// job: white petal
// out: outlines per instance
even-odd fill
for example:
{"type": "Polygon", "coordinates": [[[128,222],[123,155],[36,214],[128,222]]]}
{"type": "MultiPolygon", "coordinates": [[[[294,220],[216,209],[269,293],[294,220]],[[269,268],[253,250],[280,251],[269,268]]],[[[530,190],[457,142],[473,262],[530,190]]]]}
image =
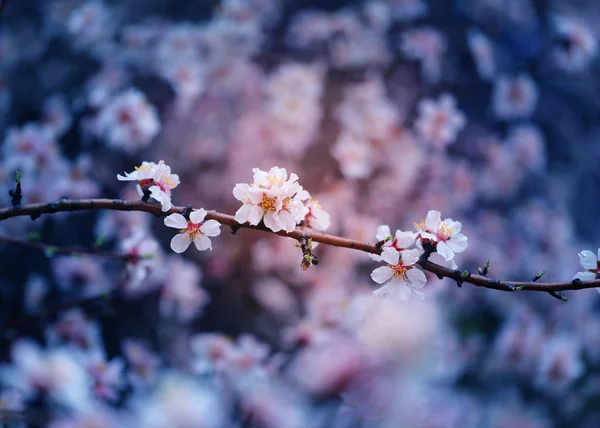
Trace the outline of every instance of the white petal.
{"type": "Polygon", "coordinates": [[[416,234],[412,232],[408,231],[405,231],[397,230],[395,234],[397,245],[400,248],[408,248],[414,244],[416,238],[416,234]]]}
{"type": "Polygon", "coordinates": [[[425,284],[427,280],[425,274],[419,269],[411,269],[406,272],[407,276],[411,287],[418,288],[422,288],[425,284]]]}
{"type": "Polygon", "coordinates": [[[194,211],[190,214],[190,219],[193,223],[198,224],[202,222],[206,216],[206,211],[202,208],[199,209],[194,211]]]}
{"type": "Polygon", "coordinates": [[[184,216],[180,214],[176,213],[175,213],[168,216],[164,219],[164,224],[168,227],[170,227],[180,229],[186,229],[188,225],[188,223],[184,216]]]}
{"type": "Polygon", "coordinates": [[[258,225],[262,218],[264,213],[263,209],[260,206],[252,205],[250,209],[250,211],[248,219],[249,223],[253,225],[258,225]]]}
{"type": "Polygon", "coordinates": [[[461,234],[456,234],[458,235],[453,236],[447,241],[446,242],[447,244],[454,253],[458,253],[462,252],[467,248],[468,244],[468,239],[465,235],[461,234]]]}
{"type": "Polygon", "coordinates": [[[221,231],[220,228],[221,224],[217,221],[215,220],[207,220],[200,228],[201,232],[210,237],[219,235],[221,231]]]}
{"type": "Polygon", "coordinates": [[[240,207],[237,211],[234,218],[239,224],[244,223],[248,221],[251,211],[252,206],[251,205],[247,205],[245,204],[240,207]]]}
{"type": "Polygon", "coordinates": [[[377,268],[371,273],[371,277],[376,283],[381,284],[385,282],[391,278],[393,274],[392,270],[390,267],[386,266],[382,266],[378,268],[377,268]]]}
{"type": "Polygon", "coordinates": [[[189,247],[190,241],[187,234],[176,234],[172,239],[170,245],[172,250],[177,253],[181,253],[183,252],[189,247]]]}
{"type": "Polygon", "coordinates": [[[584,272],[579,272],[575,275],[574,279],[579,279],[582,281],[588,281],[595,280],[596,276],[593,272],[586,271],[584,272]]]}
{"type": "Polygon", "coordinates": [[[212,251],[212,245],[210,240],[207,236],[201,235],[200,235],[194,239],[194,243],[196,247],[199,251],[203,251],[208,249],[212,251]]]}
{"type": "Polygon", "coordinates": [[[266,213],[263,219],[264,223],[265,226],[274,232],[279,232],[282,228],[279,223],[277,216],[272,212],[267,212],[269,213],[266,213]]]}
{"type": "Polygon", "coordinates": [[[377,227],[376,239],[379,241],[384,240],[390,236],[391,236],[391,232],[389,226],[385,225],[381,225],[377,227]]]}
{"type": "Polygon", "coordinates": [[[421,251],[417,249],[413,249],[409,250],[406,250],[402,251],[402,261],[403,265],[408,266],[414,265],[419,259],[420,255],[421,255],[421,251]]]}
{"type": "Polygon", "coordinates": [[[449,261],[454,258],[454,253],[448,245],[445,242],[439,241],[436,247],[436,251],[447,261],[449,261]]]}
{"type": "Polygon", "coordinates": [[[391,247],[384,247],[382,250],[381,258],[386,262],[390,264],[394,265],[398,264],[400,257],[400,252],[399,252],[395,249],[391,247]]]}
{"type": "Polygon", "coordinates": [[[237,184],[236,184],[233,190],[233,196],[237,199],[243,202],[245,202],[248,197],[247,194],[248,189],[249,190],[250,186],[246,183],[239,183],[237,184]]]}
{"type": "Polygon", "coordinates": [[[425,225],[428,230],[432,232],[436,232],[438,230],[439,224],[441,221],[441,213],[438,211],[434,210],[430,210],[427,215],[425,221],[425,225]]]}
{"type": "Polygon", "coordinates": [[[584,250],[578,254],[580,259],[581,266],[586,269],[596,269],[597,267],[597,262],[598,260],[594,254],[594,253],[588,250],[584,250]]]}

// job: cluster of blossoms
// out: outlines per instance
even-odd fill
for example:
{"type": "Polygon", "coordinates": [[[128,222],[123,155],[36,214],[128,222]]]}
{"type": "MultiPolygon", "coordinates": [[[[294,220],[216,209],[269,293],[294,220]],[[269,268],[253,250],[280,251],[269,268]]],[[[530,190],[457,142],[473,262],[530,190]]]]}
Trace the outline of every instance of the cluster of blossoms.
{"type": "Polygon", "coordinates": [[[311,198],[308,192],[304,190],[297,181],[298,177],[295,173],[288,174],[285,168],[273,167],[268,172],[253,168],[254,179],[252,184],[238,183],[233,190],[233,196],[244,204],[236,211],[235,218],[237,222],[258,225],[262,219],[265,226],[274,232],[282,231],[291,232],[305,220],[307,225],[323,232],[329,225],[329,216],[316,201],[311,198]]]}
{"type": "Polygon", "coordinates": [[[135,167],[134,171],[130,173],[125,173],[125,176],[117,175],[119,181],[138,181],[138,190],[141,196],[146,192],[149,192],[149,196],[158,201],[162,205],[162,210],[166,212],[172,207],[171,196],[171,190],[177,187],[180,183],[178,174],[171,174],[171,168],[161,160],[158,164],[151,162],[143,162],[141,166],[135,167]]]}
{"type": "Polygon", "coordinates": [[[393,237],[388,226],[384,225],[378,227],[376,238],[381,243],[382,252],[380,256],[373,256],[374,259],[384,261],[388,265],[377,268],[372,272],[371,277],[377,284],[385,284],[373,293],[382,296],[388,296],[401,300],[409,300],[412,291],[423,299],[425,295],[419,291],[426,284],[426,275],[415,266],[423,254],[427,252],[429,260],[442,264],[449,264],[455,269],[454,258],[455,254],[462,252],[467,248],[467,237],[461,233],[462,224],[449,218],[442,221],[440,211],[430,210],[423,221],[415,224],[416,232],[398,230],[393,237]],[[438,256],[431,254],[433,250],[438,256]],[[417,248],[411,248],[414,244],[417,248]]]}

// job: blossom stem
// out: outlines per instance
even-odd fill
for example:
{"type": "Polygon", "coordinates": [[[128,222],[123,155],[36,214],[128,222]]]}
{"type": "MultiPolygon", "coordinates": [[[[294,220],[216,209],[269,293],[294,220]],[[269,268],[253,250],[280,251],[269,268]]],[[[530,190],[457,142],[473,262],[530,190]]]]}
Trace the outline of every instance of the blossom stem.
{"type": "MultiPolygon", "coordinates": [[[[58,212],[63,212],[99,210],[138,211],[148,212],[160,217],[175,213],[181,214],[187,211],[188,207],[181,207],[173,206],[170,210],[163,212],[160,205],[139,201],[133,201],[114,199],[60,199],[54,202],[25,205],[0,209],[0,221],[19,216],[29,216],[34,220],[44,214],[52,214],[58,212]]],[[[553,292],[588,289],[600,287],[600,280],[584,281],[552,282],[545,283],[528,281],[522,282],[493,280],[481,275],[471,275],[464,279],[462,272],[453,270],[421,258],[417,263],[425,270],[430,272],[441,278],[445,277],[480,287],[504,291],[515,289],[532,291],[553,292]]],[[[382,250],[376,243],[363,242],[315,231],[307,228],[298,227],[290,232],[283,231],[274,232],[267,228],[261,223],[255,226],[248,223],[241,224],[236,221],[234,216],[214,211],[207,211],[206,219],[213,219],[236,230],[243,228],[247,228],[291,238],[296,240],[307,239],[327,245],[352,249],[374,254],[381,254],[382,250]]]]}

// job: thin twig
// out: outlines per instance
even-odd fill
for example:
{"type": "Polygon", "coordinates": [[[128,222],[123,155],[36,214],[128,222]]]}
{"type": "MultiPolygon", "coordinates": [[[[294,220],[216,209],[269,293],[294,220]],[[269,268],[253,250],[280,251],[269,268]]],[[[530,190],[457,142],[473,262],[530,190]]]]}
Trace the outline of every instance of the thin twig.
{"type": "MultiPolygon", "coordinates": [[[[33,220],[44,214],[52,214],[58,212],[64,212],[98,210],[140,211],[151,213],[159,217],[175,213],[184,213],[189,208],[175,206],[166,212],[161,211],[161,205],[138,201],[103,199],[85,199],[77,200],[61,199],[54,202],[25,205],[0,209],[0,220],[21,216],[30,216],[33,220]]],[[[518,291],[522,290],[552,292],[588,289],[600,287],[600,280],[557,282],[552,283],[503,281],[495,280],[479,275],[472,274],[465,278],[462,271],[453,270],[431,262],[423,258],[417,262],[423,269],[432,273],[441,278],[446,277],[458,282],[472,284],[479,287],[503,291],[518,291]]],[[[374,244],[358,241],[314,231],[310,229],[298,227],[292,232],[281,231],[273,232],[262,224],[254,226],[247,223],[239,224],[233,216],[209,210],[205,219],[213,219],[236,230],[243,228],[248,228],[291,238],[298,241],[303,238],[328,245],[352,249],[375,254],[381,254],[381,247],[374,244]]]]}

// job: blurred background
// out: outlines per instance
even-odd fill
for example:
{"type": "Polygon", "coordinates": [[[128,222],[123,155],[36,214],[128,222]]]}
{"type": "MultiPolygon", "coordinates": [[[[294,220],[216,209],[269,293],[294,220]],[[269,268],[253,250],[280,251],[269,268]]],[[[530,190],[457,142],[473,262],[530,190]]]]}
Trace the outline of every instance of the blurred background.
{"type": "MultiPolygon", "coordinates": [[[[286,167],[332,217],[328,233],[374,243],[378,225],[410,231],[432,209],[461,222],[470,247],[454,259],[460,268],[475,271],[489,260],[492,278],[528,281],[545,268],[544,281],[569,281],[580,269],[578,252],[600,247],[597,196],[600,186],[600,109],[597,46],[600,5],[591,0],[390,0],[348,1],[252,0],[194,1],[156,0],[3,0],[0,18],[0,205],[10,207],[15,170],[22,171],[23,203],[51,202],[60,198],[139,198],[135,185],[115,178],[145,161],[165,161],[182,180],[171,196],[174,204],[234,214],[241,204],[231,195],[235,184],[252,182],[252,168],[286,167]]],[[[302,253],[293,240],[245,229],[233,234],[224,226],[211,251],[175,254],[168,245],[175,232],[149,213],[100,211],[13,218],[0,223],[0,413],[4,426],[103,427],[293,427],[600,427],[600,294],[593,289],[565,293],[568,303],[544,293],[504,293],[428,276],[424,299],[395,300],[374,297],[370,272],[380,265],[361,252],[321,245],[315,251],[321,264],[302,271],[302,253]],[[89,254],[66,254],[59,248],[85,248],[89,254]],[[143,254],[137,263],[126,262],[122,254],[143,254]]]]}

